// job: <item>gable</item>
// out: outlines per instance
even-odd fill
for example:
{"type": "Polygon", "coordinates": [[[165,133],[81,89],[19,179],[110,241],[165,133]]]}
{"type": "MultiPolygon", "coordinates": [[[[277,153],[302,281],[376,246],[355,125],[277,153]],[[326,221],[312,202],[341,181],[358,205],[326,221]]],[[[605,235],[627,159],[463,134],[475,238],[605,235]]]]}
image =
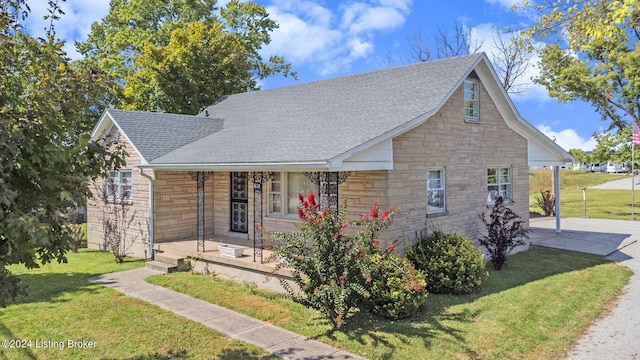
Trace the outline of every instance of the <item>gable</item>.
{"type": "Polygon", "coordinates": [[[92,137],[101,137],[109,133],[116,134],[112,128],[117,129],[117,133],[124,137],[141,156],[144,163],[148,163],[156,158],[217,131],[223,128],[223,121],[217,119],[187,115],[157,113],[149,112],[108,109],[94,129],[92,137]]]}

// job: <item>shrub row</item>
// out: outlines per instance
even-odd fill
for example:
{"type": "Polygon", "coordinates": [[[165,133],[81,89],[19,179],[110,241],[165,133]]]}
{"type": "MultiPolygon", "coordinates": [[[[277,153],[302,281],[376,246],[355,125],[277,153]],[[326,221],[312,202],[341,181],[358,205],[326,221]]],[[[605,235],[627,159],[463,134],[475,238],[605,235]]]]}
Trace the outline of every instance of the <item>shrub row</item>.
{"type": "MultiPolygon", "coordinates": [[[[374,205],[369,214],[362,214],[360,220],[348,222],[345,218],[346,207],[341,207],[337,213],[326,209],[321,210],[312,193],[305,198],[300,195],[298,215],[302,221],[299,231],[291,233],[268,232],[262,235],[277,244],[274,255],[282,259],[276,270],[286,266],[293,270],[293,278],[299,289],[294,289],[285,280],[280,281],[294,301],[318,310],[329,319],[335,328],[340,328],[355,310],[362,309],[392,319],[400,319],[412,316],[426,300],[428,292],[437,293],[462,294],[471,292],[478,288],[488,275],[483,254],[469,239],[454,233],[446,234],[440,231],[422,231],[417,234],[417,241],[406,250],[406,259],[394,253],[394,244],[383,245],[377,237],[391,224],[394,211],[380,211],[378,204],[374,205]],[[350,225],[355,225],[358,231],[345,231],[350,225]]],[[[502,201],[497,201],[489,217],[480,216],[489,233],[478,241],[487,249],[490,259],[496,269],[500,269],[510,251],[522,242],[519,238],[527,234],[522,222],[502,201]]]]}

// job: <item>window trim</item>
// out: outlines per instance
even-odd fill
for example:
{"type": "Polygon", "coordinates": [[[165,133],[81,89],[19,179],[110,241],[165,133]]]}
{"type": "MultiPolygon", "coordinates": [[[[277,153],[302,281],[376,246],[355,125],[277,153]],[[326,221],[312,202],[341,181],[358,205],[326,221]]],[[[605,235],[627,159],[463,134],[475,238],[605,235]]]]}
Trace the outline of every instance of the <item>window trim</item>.
{"type": "Polygon", "coordinates": [[[487,206],[495,206],[495,200],[491,200],[489,186],[498,186],[498,196],[500,196],[500,187],[504,185],[509,185],[509,198],[503,199],[505,203],[511,203],[513,200],[513,170],[512,166],[499,166],[495,167],[488,167],[487,170],[486,185],[487,183],[487,206]],[[491,169],[496,169],[496,183],[489,184],[489,175],[488,171],[491,169]],[[502,169],[508,169],[509,182],[502,183],[500,174],[502,169]]]}
{"type": "Polygon", "coordinates": [[[463,112],[465,121],[476,122],[480,122],[480,102],[479,81],[475,79],[466,79],[463,84],[463,112]],[[473,94],[475,99],[468,98],[467,88],[467,84],[472,84],[474,89],[473,94]],[[467,101],[472,101],[473,105],[472,109],[475,114],[471,116],[467,115],[467,101]]]}
{"type": "Polygon", "coordinates": [[[444,166],[438,167],[430,167],[426,169],[427,177],[427,182],[426,186],[427,192],[427,215],[441,214],[446,213],[447,209],[446,194],[446,170],[444,166]],[[430,209],[429,200],[429,194],[430,190],[429,185],[429,171],[440,171],[440,175],[441,187],[433,190],[443,190],[443,204],[441,208],[430,209]]]}
{"type": "Polygon", "coordinates": [[[133,171],[130,169],[120,169],[116,170],[107,172],[106,184],[107,198],[110,199],[114,199],[117,201],[132,201],[133,196],[133,171]],[[112,194],[109,188],[111,179],[113,179],[113,184],[115,187],[115,194],[112,194]],[[129,183],[122,181],[124,172],[129,174],[128,178],[130,179],[129,183]],[[123,188],[124,187],[128,188],[128,195],[126,198],[122,198],[123,188]]]}
{"type": "MultiPolygon", "coordinates": [[[[280,180],[271,180],[269,183],[267,206],[267,217],[286,219],[298,219],[298,213],[288,213],[287,192],[288,194],[289,181],[288,174],[293,173],[303,174],[304,172],[290,171],[275,172],[280,175],[280,180]],[[280,194],[280,204],[281,208],[280,212],[272,212],[272,194],[280,194]],[[280,182],[280,191],[273,191],[273,187],[272,185],[274,181],[280,182]]],[[[314,184],[315,188],[314,194],[319,195],[319,185],[314,184]]],[[[308,194],[303,194],[301,195],[305,196],[308,194]]]]}

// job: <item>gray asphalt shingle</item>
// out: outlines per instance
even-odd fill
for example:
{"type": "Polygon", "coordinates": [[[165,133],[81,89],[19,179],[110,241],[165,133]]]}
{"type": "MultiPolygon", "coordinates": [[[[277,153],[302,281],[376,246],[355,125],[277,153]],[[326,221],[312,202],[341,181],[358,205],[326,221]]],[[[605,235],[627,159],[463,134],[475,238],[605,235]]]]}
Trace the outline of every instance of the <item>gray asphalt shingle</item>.
{"type": "Polygon", "coordinates": [[[168,114],[162,113],[110,109],[106,112],[112,117],[145,159],[150,162],[154,159],[178,148],[222,129],[223,125],[223,120],[191,115],[168,114]]]}
{"type": "Polygon", "coordinates": [[[474,54],[465,56],[427,62],[274,89],[231,95],[210,106],[198,116],[192,116],[109,110],[131,140],[151,164],[182,164],[281,163],[331,160],[373,139],[377,139],[415,119],[437,110],[473,69],[484,55],[474,54]]]}

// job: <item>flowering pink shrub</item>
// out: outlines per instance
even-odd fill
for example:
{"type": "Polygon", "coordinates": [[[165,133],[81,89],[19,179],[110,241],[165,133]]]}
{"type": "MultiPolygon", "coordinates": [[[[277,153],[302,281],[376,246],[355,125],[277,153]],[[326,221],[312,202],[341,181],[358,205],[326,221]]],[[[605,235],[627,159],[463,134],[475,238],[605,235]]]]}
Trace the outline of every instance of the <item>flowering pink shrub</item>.
{"type": "MultiPolygon", "coordinates": [[[[328,318],[334,328],[340,328],[355,309],[371,301],[373,287],[377,279],[387,275],[380,271],[392,256],[395,263],[398,256],[393,253],[394,248],[393,243],[384,250],[378,237],[392,222],[394,210],[379,211],[379,205],[375,204],[369,214],[362,214],[360,220],[350,223],[362,227],[359,231],[346,233],[349,223],[345,218],[346,206],[342,206],[337,213],[327,209],[320,209],[320,205],[316,203],[314,194],[310,194],[305,198],[299,194],[299,203],[298,216],[302,221],[298,231],[291,233],[268,232],[269,239],[278,245],[274,253],[281,261],[276,270],[286,267],[293,269],[293,277],[300,290],[294,289],[282,279],[281,284],[294,301],[318,310],[328,318]]],[[[423,292],[426,297],[423,284],[414,285],[408,284],[412,292],[423,292]]],[[[376,310],[374,306],[364,306],[370,309],[376,310]]]]}

